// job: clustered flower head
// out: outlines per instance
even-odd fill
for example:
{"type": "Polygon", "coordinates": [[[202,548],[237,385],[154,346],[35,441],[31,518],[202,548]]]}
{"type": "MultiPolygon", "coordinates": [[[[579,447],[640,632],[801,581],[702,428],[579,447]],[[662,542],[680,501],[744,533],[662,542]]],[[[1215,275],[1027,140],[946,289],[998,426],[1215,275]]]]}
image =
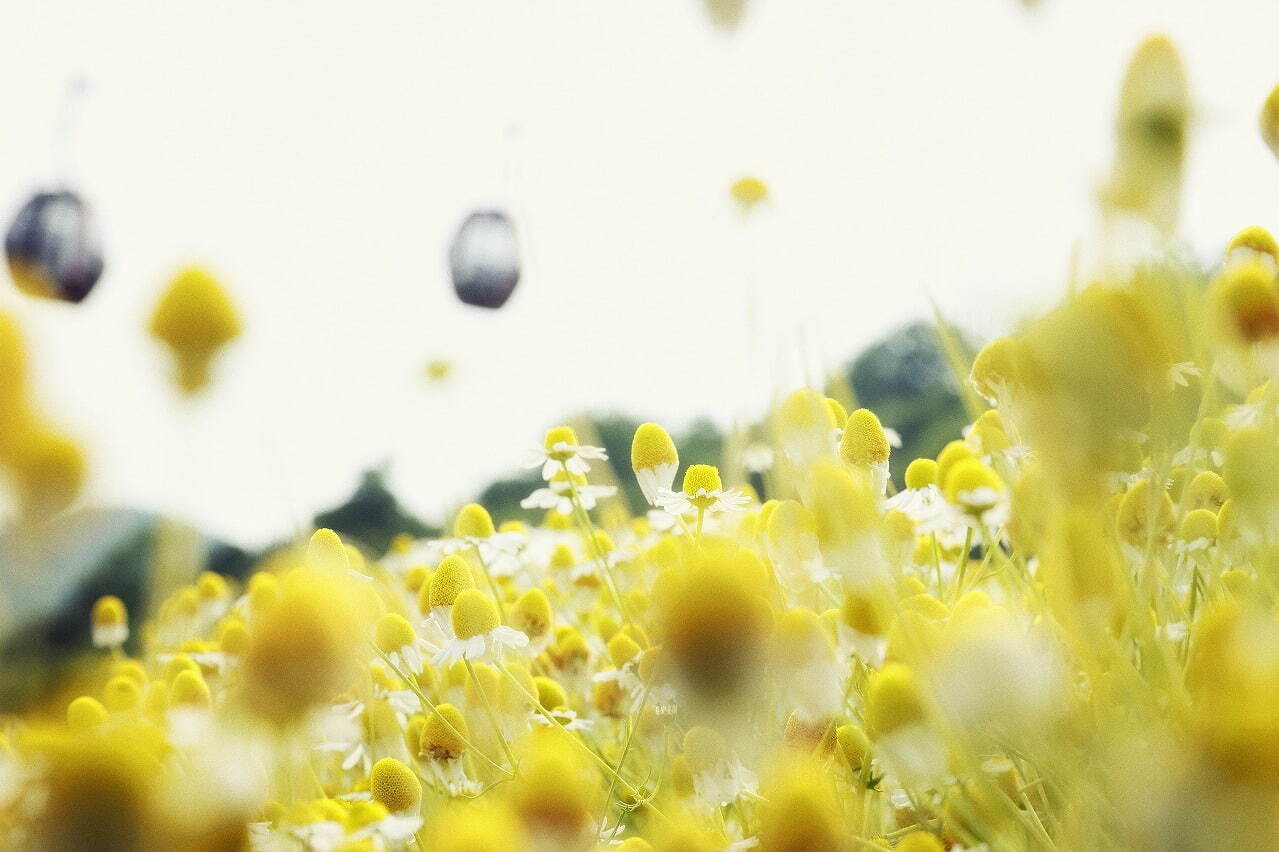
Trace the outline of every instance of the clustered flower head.
{"type": "MultiPolygon", "coordinates": [[[[1279,835],[1279,273],[1271,234],[1249,227],[1205,270],[1164,252],[1075,289],[1056,307],[970,358],[971,423],[935,452],[893,470],[895,437],[876,414],[803,387],[777,400],[762,438],[723,459],[684,458],[666,429],[648,422],[635,431],[628,473],[563,425],[549,431],[532,464],[545,482],[524,505],[545,512],[540,523],[495,519],[478,503],[460,508],[447,535],[370,553],[328,529],[272,554],[242,580],[205,572],[139,617],[114,595],[99,598],[85,627],[92,653],[53,706],[0,725],[0,829],[14,847],[219,848],[277,850],[761,850],[1264,849],[1279,835]],[[647,505],[635,518],[623,511],[615,483],[633,474],[647,505]],[[761,471],[741,456],[764,448],[774,462],[761,471]]],[[[1167,226],[1185,139],[1184,78],[1167,41],[1143,46],[1125,85],[1110,205],[1167,226]]]]}

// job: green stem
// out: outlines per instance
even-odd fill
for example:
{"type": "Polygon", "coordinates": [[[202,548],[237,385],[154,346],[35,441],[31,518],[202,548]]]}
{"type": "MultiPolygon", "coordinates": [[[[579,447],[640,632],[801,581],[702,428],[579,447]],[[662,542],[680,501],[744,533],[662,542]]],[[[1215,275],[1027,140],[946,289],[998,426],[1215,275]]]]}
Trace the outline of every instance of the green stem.
{"type": "MultiPolygon", "coordinates": [[[[601,756],[585,742],[562,725],[540,702],[536,696],[530,694],[518,680],[499,662],[498,667],[525,697],[547,721],[562,732],[572,741],[577,744],[614,780],[623,784],[626,788],[638,790],[636,786],[627,781],[601,756]]],[[[655,806],[648,801],[645,806],[664,821],[669,823],[669,819],[655,806]]]]}
{"type": "Polygon", "coordinates": [[[382,660],[388,666],[407,684],[409,688],[418,698],[423,707],[428,710],[441,721],[449,732],[468,748],[471,753],[476,755],[494,768],[510,777],[514,777],[514,773],[499,764],[487,756],[459,731],[452,724],[438,709],[436,705],[423,693],[416,683],[415,679],[403,672],[379,649],[373,646],[375,651],[382,660]]]}
{"type": "Polygon", "coordinates": [[[498,740],[512,768],[518,771],[518,764],[502,731],[499,722],[480,681],[476,675],[470,660],[463,656],[463,662],[474,685],[498,740]]]}

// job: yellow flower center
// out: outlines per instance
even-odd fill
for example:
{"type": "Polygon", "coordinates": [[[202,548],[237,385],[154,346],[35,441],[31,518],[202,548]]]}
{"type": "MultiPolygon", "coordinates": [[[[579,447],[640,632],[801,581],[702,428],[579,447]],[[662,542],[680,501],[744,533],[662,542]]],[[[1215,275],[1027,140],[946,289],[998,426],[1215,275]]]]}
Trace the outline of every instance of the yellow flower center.
{"type": "Polygon", "coordinates": [[[633,438],[631,454],[632,460],[632,470],[637,471],[665,464],[678,464],[678,453],[673,441],[665,429],[654,423],[644,423],[638,427],[633,438]]]}
{"type": "Polygon", "coordinates": [[[402,616],[396,613],[388,613],[381,616],[375,627],[375,641],[379,649],[384,653],[390,653],[404,647],[411,646],[417,639],[415,632],[411,624],[402,616]]]}
{"type": "Polygon", "coordinates": [[[489,632],[500,626],[498,610],[490,597],[475,589],[465,589],[458,594],[451,612],[451,621],[455,634],[459,639],[466,640],[489,632]]]}

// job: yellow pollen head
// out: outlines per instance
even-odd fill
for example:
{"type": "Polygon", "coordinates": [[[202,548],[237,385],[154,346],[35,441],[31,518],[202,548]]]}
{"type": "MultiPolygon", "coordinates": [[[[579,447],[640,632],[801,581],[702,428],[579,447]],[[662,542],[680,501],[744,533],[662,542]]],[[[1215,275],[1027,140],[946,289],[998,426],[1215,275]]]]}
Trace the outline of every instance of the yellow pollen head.
{"type": "Polygon", "coordinates": [[[1200,508],[1188,512],[1182,521],[1179,531],[1179,538],[1187,542],[1205,539],[1212,541],[1217,538],[1218,528],[1218,519],[1216,514],[1208,509],[1200,508]]]}
{"type": "Polygon", "coordinates": [[[575,522],[571,515],[565,515],[560,513],[555,509],[551,509],[546,512],[543,523],[547,529],[555,531],[564,531],[572,529],[575,522]]]}
{"type": "Polygon", "coordinates": [[[649,422],[641,424],[634,434],[631,451],[632,469],[636,471],[657,467],[666,464],[678,464],[678,454],[675,444],[665,429],[658,424],[649,422]]]}
{"type": "Polygon", "coordinates": [[[134,709],[141,703],[142,695],[140,687],[133,679],[123,676],[115,676],[108,681],[103,690],[103,705],[112,712],[124,712],[134,709]]]}
{"type": "Polygon", "coordinates": [[[1272,340],[1279,335],[1279,296],[1275,284],[1275,272],[1257,261],[1229,266],[1214,281],[1210,289],[1210,297],[1219,323],[1226,332],[1246,343],[1255,343],[1272,340]]]}
{"type": "Polygon", "coordinates": [[[255,614],[267,611],[279,598],[279,583],[274,574],[260,571],[252,575],[248,584],[248,594],[250,611],[255,614]]]}
{"type": "Polygon", "coordinates": [[[578,445],[578,438],[574,429],[568,426],[557,426],[547,431],[544,442],[544,449],[550,454],[558,444],[565,444],[574,448],[578,445]]]}
{"type": "Polygon", "coordinates": [[[615,548],[615,544],[609,535],[601,530],[597,530],[594,534],[595,545],[599,552],[606,554],[611,553],[615,548]]]}
{"type": "Polygon", "coordinates": [[[864,731],[856,725],[843,725],[836,729],[836,741],[840,753],[851,769],[855,771],[860,770],[870,752],[870,743],[864,731]]]}
{"type": "Polygon", "coordinates": [[[702,464],[693,464],[686,469],[683,480],[682,489],[686,495],[695,496],[703,490],[707,492],[718,491],[723,488],[719,470],[715,466],[702,464]]]}
{"type": "Polygon", "coordinates": [[[887,607],[882,605],[872,596],[855,591],[850,591],[845,596],[840,612],[842,621],[848,626],[859,633],[876,636],[883,635],[887,629],[887,607]]]}
{"type": "Polygon", "coordinates": [[[937,462],[927,458],[919,458],[911,462],[906,469],[904,478],[907,489],[920,489],[930,485],[937,485],[939,469],[937,462]]]}
{"type": "Polygon", "coordinates": [[[388,613],[381,616],[375,625],[375,643],[382,652],[388,654],[401,648],[413,645],[417,639],[416,634],[411,624],[402,616],[397,613],[388,613]]]}
{"type": "Polygon", "coordinates": [[[1279,159],[1279,85],[1270,92],[1264,103],[1259,118],[1259,128],[1263,140],[1275,156],[1279,159]]]}
{"type": "Polygon", "coordinates": [[[95,627],[118,627],[127,625],[127,615],[125,605],[117,596],[107,595],[96,599],[91,611],[91,624],[95,627]]]}
{"type": "Polygon", "coordinates": [[[1120,538],[1133,547],[1144,548],[1151,541],[1160,542],[1173,533],[1173,506],[1166,491],[1152,488],[1150,479],[1142,479],[1131,485],[1120,503],[1116,525],[1120,538]]]}
{"type": "Polygon", "coordinates": [[[388,812],[393,813],[408,811],[420,803],[422,796],[421,784],[414,772],[405,764],[394,758],[387,757],[380,760],[374,765],[370,775],[369,788],[374,800],[384,806],[388,812]]]}
{"type": "Polygon", "coordinates": [[[982,496],[985,489],[997,493],[1004,491],[1003,482],[991,468],[975,458],[967,458],[956,463],[948,472],[945,484],[945,493],[948,500],[958,504],[966,500],[976,508],[988,508],[987,498],[982,496]],[[981,505],[975,505],[972,501],[976,501],[981,505]]]}
{"type": "Polygon", "coordinates": [[[214,572],[206,571],[201,573],[197,580],[196,587],[199,596],[206,601],[212,601],[224,599],[229,595],[230,591],[228,584],[225,578],[214,572]]]}
{"type": "Polygon", "coordinates": [[[843,429],[849,415],[843,405],[836,399],[832,397],[826,397],[825,400],[833,429],[843,429]]]}
{"type": "Polygon", "coordinates": [[[873,737],[880,737],[912,724],[923,722],[926,716],[925,704],[918,678],[911,669],[900,663],[889,663],[872,675],[867,689],[865,711],[864,715],[868,733],[873,737]]]}
{"type": "Polygon", "coordinates": [[[1212,471],[1201,471],[1188,485],[1185,494],[1185,498],[1192,508],[1205,508],[1217,512],[1229,497],[1229,491],[1223,478],[1218,474],[1212,471]]]}
{"type": "Polygon", "coordinates": [[[777,426],[783,436],[790,434],[797,435],[812,433],[827,435],[832,427],[831,412],[824,396],[809,388],[802,388],[795,391],[783,401],[776,414],[777,426]]]}
{"type": "Polygon", "coordinates": [[[405,572],[404,581],[406,589],[411,592],[419,592],[428,582],[430,578],[431,572],[430,568],[425,565],[413,565],[405,572]]]}
{"type": "Polygon", "coordinates": [[[423,726],[419,746],[419,752],[422,756],[436,760],[450,760],[460,758],[466,748],[465,740],[470,738],[469,728],[460,710],[452,704],[444,703],[436,706],[436,712],[428,715],[423,726]],[[448,722],[442,721],[441,717],[448,722]]]}
{"type": "Polygon", "coordinates": [[[122,659],[112,667],[111,676],[123,676],[135,680],[140,687],[144,686],[148,683],[148,678],[144,668],[138,661],[131,659],[122,659]]]}
{"type": "Polygon", "coordinates": [[[86,731],[94,728],[108,720],[108,712],[101,702],[90,696],[80,696],[72,701],[67,707],[66,720],[69,727],[78,731],[86,731]]]}
{"type": "Polygon", "coordinates": [[[308,543],[306,551],[306,561],[309,566],[320,570],[343,571],[349,567],[348,556],[344,545],[337,533],[330,529],[321,528],[312,535],[308,543]]]}
{"type": "Polygon", "coordinates": [[[881,424],[876,415],[868,409],[861,408],[854,411],[845,422],[840,447],[840,456],[848,463],[856,466],[865,467],[888,462],[890,455],[890,446],[881,424]]]}
{"type": "Polygon", "coordinates": [[[537,691],[538,702],[541,706],[549,710],[567,707],[569,702],[564,688],[556,681],[546,676],[537,676],[533,678],[537,691]]]}
{"type": "Polygon", "coordinates": [[[1279,245],[1269,231],[1259,226],[1249,226],[1241,231],[1232,239],[1227,248],[1226,252],[1228,256],[1237,249],[1241,248],[1268,255],[1274,259],[1279,260],[1279,245]]]}
{"type": "Polygon", "coordinates": [[[729,193],[733,199],[744,208],[749,209],[767,199],[769,192],[767,185],[759,178],[752,176],[744,176],[735,181],[730,187],[729,193]]]}
{"type": "Polygon", "coordinates": [[[501,625],[497,608],[492,598],[477,590],[472,588],[462,590],[454,601],[451,613],[451,621],[455,634],[459,639],[466,640],[489,632],[501,625]]]}
{"type": "Polygon", "coordinates": [[[463,507],[458,514],[454,524],[454,538],[489,538],[495,534],[494,524],[488,511],[481,505],[473,503],[463,507]]]}
{"type": "Polygon", "coordinates": [[[189,670],[199,673],[199,666],[186,653],[177,653],[166,664],[163,673],[164,679],[169,680],[174,679],[180,672],[189,670]]]}
{"type": "Polygon", "coordinates": [[[969,383],[986,401],[995,402],[1008,390],[1016,386],[1018,379],[1019,363],[1023,357],[1018,343],[1014,339],[1006,337],[991,341],[977,355],[970,370],[969,383]]]}
{"type": "Polygon", "coordinates": [[[562,543],[557,545],[552,553],[550,564],[551,568],[563,570],[571,567],[576,564],[577,559],[572,550],[567,544],[562,543]]]}
{"type": "Polygon", "coordinates": [[[640,654],[642,650],[636,641],[624,632],[619,631],[608,641],[607,648],[611,661],[615,667],[620,668],[640,654]]]}
{"type": "Polygon", "coordinates": [[[237,619],[225,621],[220,627],[218,643],[221,651],[229,655],[238,656],[247,649],[250,639],[250,634],[245,624],[237,619]]]}
{"type": "Polygon", "coordinates": [[[208,707],[211,703],[211,696],[210,691],[202,676],[198,672],[189,669],[181,672],[173,679],[168,692],[168,702],[170,707],[182,706],[197,707],[208,707]]]}
{"type": "Polygon", "coordinates": [[[902,837],[895,848],[896,852],[945,852],[945,847],[935,834],[923,830],[915,830],[902,837]]]}
{"type": "MultiPolygon", "coordinates": [[[[341,822],[348,830],[353,832],[386,819],[389,815],[388,809],[378,801],[357,801],[350,803],[348,810],[343,814],[340,804],[335,806],[327,819],[332,821],[341,822]]],[[[366,852],[363,848],[357,847],[355,852],[366,852]]],[[[375,848],[370,844],[366,851],[371,852],[375,848]]]]}
{"type": "Polygon", "coordinates": [[[150,335],[169,346],[177,362],[179,386],[187,393],[197,392],[208,384],[208,363],[220,349],[240,335],[241,327],[237,311],[223,288],[206,270],[189,266],[174,277],[153,311],[149,326],[150,335]]]}
{"type": "Polygon", "coordinates": [[[962,460],[975,458],[975,454],[966,442],[962,440],[953,440],[944,446],[937,458],[938,472],[938,483],[944,487],[951,468],[962,460]]]}
{"type": "Polygon", "coordinates": [[[549,600],[544,592],[539,588],[530,588],[517,599],[511,618],[512,625],[523,632],[531,638],[537,638],[547,634],[553,621],[553,615],[549,600]]]}
{"type": "Polygon", "coordinates": [[[469,565],[460,555],[452,554],[443,559],[432,576],[429,586],[429,602],[431,608],[442,606],[452,606],[461,592],[475,587],[473,574],[469,565]]]}

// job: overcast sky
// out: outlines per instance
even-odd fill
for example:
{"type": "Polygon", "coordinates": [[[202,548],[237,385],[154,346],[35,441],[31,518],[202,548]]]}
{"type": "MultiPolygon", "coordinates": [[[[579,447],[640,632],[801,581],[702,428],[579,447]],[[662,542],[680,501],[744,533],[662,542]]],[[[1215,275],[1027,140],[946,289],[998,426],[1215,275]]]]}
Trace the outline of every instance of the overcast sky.
{"type": "Polygon", "coordinates": [[[756,0],[736,33],[711,28],[697,0],[406,0],[402,2],[41,2],[0,6],[0,207],[6,218],[60,171],[51,152],[57,105],[68,80],[82,74],[91,84],[64,167],[99,214],[108,271],[82,306],[36,303],[3,286],[0,307],[17,312],[30,337],[44,405],[86,444],[93,465],[89,503],[171,509],[245,545],[277,538],[349,494],[362,467],[389,461],[392,483],[412,510],[435,518],[495,475],[512,469],[549,424],[580,408],[620,408],[680,426],[698,414],[724,421],[760,411],[772,394],[927,310],[930,294],[954,320],[981,334],[998,333],[1060,293],[1075,243],[1094,230],[1093,197],[1108,165],[1118,80],[1135,46],[1150,32],[1168,32],[1182,50],[1198,109],[1182,227],[1193,250],[1210,257],[1244,224],[1279,226],[1279,168],[1254,129],[1259,105],[1279,77],[1277,2],[1047,0],[1032,14],[1012,0],[756,0]],[[188,411],[174,402],[164,360],[141,328],[166,277],[192,260],[210,265],[242,308],[247,333],[221,363],[217,388],[188,411]],[[520,223],[527,274],[505,309],[488,313],[456,302],[444,259],[455,226],[476,205],[507,206],[520,223]],[[727,199],[726,186],[747,172],[766,179],[773,204],[746,223],[727,199]],[[444,391],[423,381],[422,365],[439,356],[456,362],[454,382],[444,391]],[[749,324],[751,287],[759,293],[760,323],[749,324]]]}

